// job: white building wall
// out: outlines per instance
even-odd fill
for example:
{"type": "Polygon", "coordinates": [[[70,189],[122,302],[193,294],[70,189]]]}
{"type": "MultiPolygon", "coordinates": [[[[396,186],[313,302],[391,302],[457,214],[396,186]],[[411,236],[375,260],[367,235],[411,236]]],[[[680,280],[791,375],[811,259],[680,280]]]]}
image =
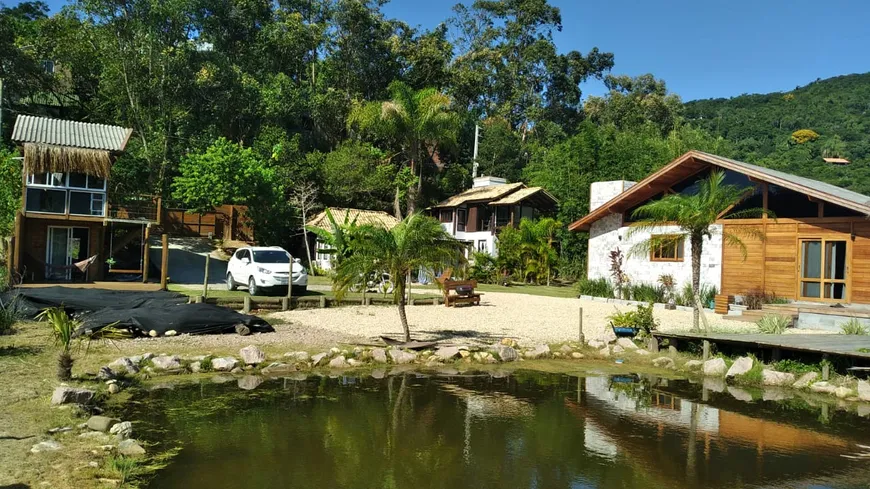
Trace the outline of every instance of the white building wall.
{"type": "Polygon", "coordinates": [[[635,184],[635,182],[620,180],[615,181],[611,181],[595,182],[591,184],[590,193],[590,212],[596,209],[605,203],[626,190],[635,184]]]}
{"type": "MultiPolygon", "coordinates": [[[[612,281],[609,256],[611,251],[619,248],[623,253],[623,269],[632,283],[640,283],[657,284],[659,276],[670,273],[674,278],[677,290],[681,290],[684,284],[691,282],[692,272],[690,243],[686,239],[684,243],[684,260],[680,262],[654,262],[650,260],[649,253],[632,254],[631,250],[633,246],[649,238],[651,234],[672,234],[680,232],[676,226],[664,226],[656,229],[652,232],[639,232],[629,236],[629,227],[622,225],[622,214],[613,214],[594,222],[591,226],[589,236],[589,264],[588,279],[605,278],[612,281]]],[[[722,257],[722,225],[713,225],[714,232],[712,238],[705,238],[701,263],[701,283],[714,286],[721,291],[722,257]]]]}

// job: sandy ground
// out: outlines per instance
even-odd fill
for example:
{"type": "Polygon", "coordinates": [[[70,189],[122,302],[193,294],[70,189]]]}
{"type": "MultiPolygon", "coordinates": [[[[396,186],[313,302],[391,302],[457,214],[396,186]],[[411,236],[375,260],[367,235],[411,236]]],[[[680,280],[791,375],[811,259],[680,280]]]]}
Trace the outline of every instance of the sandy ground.
{"type": "MultiPolygon", "coordinates": [[[[583,308],[584,333],[587,339],[601,336],[608,325],[607,317],[617,309],[624,310],[634,308],[584,300],[547,297],[521,294],[488,292],[484,294],[479,307],[408,306],[407,313],[412,334],[417,339],[490,343],[508,336],[526,344],[546,342],[553,343],[578,339],[579,308],[583,308]]],[[[401,330],[397,308],[382,306],[352,306],[338,308],[302,310],[276,313],[268,316],[292,323],[294,329],[300,331],[310,328],[310,337],[331,333],[335,335],[362,338],[374,341],[380,334],[400,338],[401,330]]],[[[692,323],[692,312],[655,309],[655,317],[661,321],[660,331],[689,331],[692,323]]],[[[706,316],[713,332],[758,332],[752,323],[726,321],[711,312],[706,316]]]]}

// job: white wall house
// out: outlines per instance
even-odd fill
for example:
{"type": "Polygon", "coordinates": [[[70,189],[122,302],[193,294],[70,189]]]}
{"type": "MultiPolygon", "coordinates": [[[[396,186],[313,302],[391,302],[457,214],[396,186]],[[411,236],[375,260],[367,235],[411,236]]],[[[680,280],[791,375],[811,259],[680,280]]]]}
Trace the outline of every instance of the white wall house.
{"type": "MultiPolygon", "coordinates": [[[[691,281],[692,273],[690,244],[685,240],[677,250],[663,250],[658,253],[632,253],[632,248],[637,244],[649,239],[653,235],[670,235],[678,233],[679,229],[674,226],[667,226],[655,229],[651,232],[640,232],[630,233],[630,226],[626,225],[623,213],[613,213],[591,223],[589,230],[588,253],[588,279],[606,278],[612,281],[610,252],[617,249],[623,252],[623,269],[632,283],[636,284],[640,283],[657,284],[660,276],[667,274],[674,276],[677,291],[691,281]]],[[[722,225],[713,225],[714,231],[712,238],[705,239],[701,263],[701,284],[721,289],[722,267],[722,225]]],[[[590,212],[596,209],[630,188],[635,182],[618,180],[592,183],[590,195],[590,212]]]]}

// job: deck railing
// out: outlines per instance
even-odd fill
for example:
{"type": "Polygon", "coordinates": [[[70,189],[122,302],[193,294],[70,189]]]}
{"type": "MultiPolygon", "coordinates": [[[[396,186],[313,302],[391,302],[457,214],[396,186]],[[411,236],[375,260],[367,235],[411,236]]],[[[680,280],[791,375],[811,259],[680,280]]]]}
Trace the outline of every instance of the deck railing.
{"type": "Polygon", "coordinates": [[[160,197],[151,195],[116,195],[110,194],[107,218],[111,219],[129,221],[138,221],[160,223],[161,211],[161,201],[160,197]]]}

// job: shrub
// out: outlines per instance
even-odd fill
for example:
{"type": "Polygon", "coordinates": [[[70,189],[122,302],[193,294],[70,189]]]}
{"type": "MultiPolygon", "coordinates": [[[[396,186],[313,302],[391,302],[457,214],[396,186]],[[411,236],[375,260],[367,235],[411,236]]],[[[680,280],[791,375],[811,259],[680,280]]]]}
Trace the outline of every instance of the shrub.
{"type": "Polygon", "coordinates": [[[753,288],[743,294],[744,299],[743,303],[749,310],[761,310],[764,304],[785,304],[789,302],[789,300],[785,298],[777,297],[775,293],[771,292],[766,292],[758,288],[753,288]]]}
{"type": "Polygon", "coordinates": [[[12,332],[13,327],[20,317],[20,313],[17,298],[13,297],[12,299],[4,303],[1,299],[0,302],[0,335],[8,334],[12,332]]]}
{"type": "Polygon", "coordinates": [[[768,314],[756,322],[759,331],[765,334],[782,334],[790,325],[792,320],[789,317],[777,314],[768,314]]]}
{"type": "Polygon", "coordinates": [[[847,322],[841,325],[841,334],[852,335],[870,335],[870,330],[856,318],[850,318],[847,322]]]}
{"type": "Polygon", "coordinates": [[[579,295],[586,295],[596,297],[601,297],[610,298],[614,297],[614,289],[610,282],[604,278],[592,279],[594,280],[583,279],[578,282],[578,291],[579,295]]]}
{"type": "Polygon", "coordinates": [[[653,315],[653,305],[650,303],[646,305],[638,305],[636,310],[632,310],[621,312],[617,310],[608,317],[613,327],[635,327],[640,329],[639,336],[646,337],[653,331],[657,330],[659,322],[653,315]]]}
{"type": "MultiPolygon", "coordinates": [[[[680,293],[674,298],[677,305],[692,307],[694,303],[692,288],[691,283],[685,283],[680,293]]],[[[715,295],[719,292],[715,286],[710,286],[705,284],[701,284],[699,292],[702,307],[709,307],[710,303],[715,300],[715,295]]]]}
{"type": "Polygon", "coordinates": [[[817,365],[810,365],[794,360],[781,360],[772,364],[773,369],[782,372],[788,372],[799,376],[811,372],[816,372],[820,371],[820,367],[817,365]]]}
{"type": "Polygon", "coordinates": [[[65,381],[70,380],[72,376],[71,373],[73,364],[73,360],[70,352],[74,335],[81,323],[77,320],[71,318],[62,307],[53,307],[44,309],[37,317],[38,320],[48,322],[52,328],[52,332],[56,342],[60,346],[61,350],[58,357],[57,368],[57,374],[58,380],[65,381]]]}
{"type": "Polygon", "coordinates": [[[484,283],[497,283],[499,276],[496,259],[487,253],[479,252],[474,252],[472,255],[473,264],[469,267],[468,274],[469,278],[484,283]]]}
{"type": "Polygon", "coordinates": [[[633,284],[629,286],[630,293],[633,300],[644,302],[662,303],[666,301],[664,287],[651,284],[641,283],[633,284]]]}

